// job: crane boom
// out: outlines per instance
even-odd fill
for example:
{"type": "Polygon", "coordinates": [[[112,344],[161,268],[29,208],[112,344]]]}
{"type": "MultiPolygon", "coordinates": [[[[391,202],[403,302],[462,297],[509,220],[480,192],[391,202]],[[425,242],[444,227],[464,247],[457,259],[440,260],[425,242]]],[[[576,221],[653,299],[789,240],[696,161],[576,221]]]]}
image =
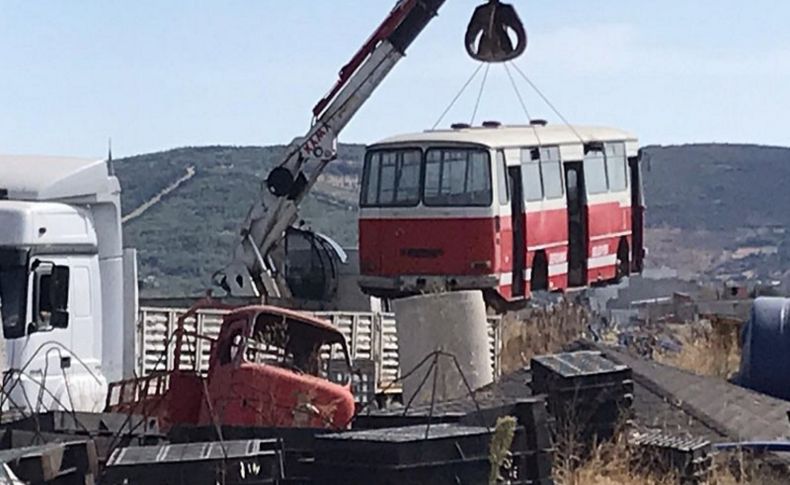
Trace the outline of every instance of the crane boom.
{"type": "Polygon", "coordinates": [[[306,135],[291,142],[287,148],[283,162],[271,171],[265,182],[261,197],[250,209],[241,229],[241,240],[235,249],[232,263],[214,275],[214,281],[232,295],[246,295],[284,297],[287,289],[271,258],[271,252],[283,238],[285,232],[297,219],[299,205],[314,185],[328,163],[337,157],[337,136],[400,60],[405,56],[406,50],[438,12],[446,0],[400,0],[388,16],[347,64],[340,71],[338,80],[329,92],[313,108],[313,122],[306,135]]]}

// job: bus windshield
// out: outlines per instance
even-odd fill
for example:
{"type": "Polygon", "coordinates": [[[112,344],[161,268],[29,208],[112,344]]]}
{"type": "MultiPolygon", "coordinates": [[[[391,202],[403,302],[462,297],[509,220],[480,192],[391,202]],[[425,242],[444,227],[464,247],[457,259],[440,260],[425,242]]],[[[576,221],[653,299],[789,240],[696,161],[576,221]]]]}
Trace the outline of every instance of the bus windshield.
{"type": "Polygon", "coordinates": [[[392,149],[375,151],[367,153],[363,175],[361,202],[361,206],[375,207],[398,206],[414,206],[419,203],[420,195],[420,180],[422,160],[422,152],[418,149],[392,149]]]}
{"type": "Polygon", "coordinates": [[[492,202],[491,173],[489,152],[481,149],[437,148],[427,150],[425,168],[425,180],[423,201],[426,206],[490,206],[492,202]]]}
{"type": "Polygon", "coordinates": [[[473,148],[430,148],[424,153],[416,148],[374,150],[367,153],[364,169],[360,202],[362,207],[415,207],[422,201],[425,206],[442,207],[457,207],[472,206],[487,207],[492,204],[492,193],[491,170],[489,152],[483,149],[473,148]]]}

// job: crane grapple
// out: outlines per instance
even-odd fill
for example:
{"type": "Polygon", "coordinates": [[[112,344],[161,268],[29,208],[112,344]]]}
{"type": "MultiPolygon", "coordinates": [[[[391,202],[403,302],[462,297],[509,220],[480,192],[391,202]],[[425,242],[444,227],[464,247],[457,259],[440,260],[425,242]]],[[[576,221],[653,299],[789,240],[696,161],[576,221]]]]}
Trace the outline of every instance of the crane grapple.
{"type": "Polygon", "coordinates": [[[466,52],[474,59],[483,62],[493,63],[510,61],[523,54],[527,46],[527,36],[526,31],[513,5],[502,3],[498,0],[490,0],[489,2],[478,7],[468,25],[465,40],[466,52]],[[515,38],[515,43],[511,37],[511,33],[515,38]]]}

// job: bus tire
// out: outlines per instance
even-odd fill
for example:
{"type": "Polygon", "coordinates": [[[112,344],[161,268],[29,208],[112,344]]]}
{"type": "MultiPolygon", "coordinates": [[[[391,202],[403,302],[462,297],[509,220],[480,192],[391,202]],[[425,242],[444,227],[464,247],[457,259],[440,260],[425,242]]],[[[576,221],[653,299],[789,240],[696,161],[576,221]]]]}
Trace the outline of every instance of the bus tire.
{"type": "Polygon", "coordinates": [[[628,242],[626,238],[622,238],[619,244],[617,254],[617,263],[615,280],[618,282],[630,275],[630,254],[628,242]]]}
{"type": "Polygon", "coordinates": [[[532,269],[530,281],[530,286],[531,292],[540,291],[548,291],[549,287],[548,260],[544,251],[538,251],[533,258],[532,269]]]}

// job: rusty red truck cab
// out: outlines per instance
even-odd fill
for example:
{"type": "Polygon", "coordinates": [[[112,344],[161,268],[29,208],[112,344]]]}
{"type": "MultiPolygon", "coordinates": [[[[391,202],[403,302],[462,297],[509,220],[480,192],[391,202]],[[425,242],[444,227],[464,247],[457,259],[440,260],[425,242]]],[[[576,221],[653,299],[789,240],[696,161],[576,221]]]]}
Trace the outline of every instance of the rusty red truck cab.
{"type": "Polygon", "coordinates": [[[276,307],[256,305],[234,309],[224,315],[218,336],[214,338],[185,330],[185,322],[194,316],[197,305],[179,319],[173,356],[174,368],[165,372],[111,384],[107,404],[108,411],[130,412],[159,418],[161,428],[166,430],[175,425],[218,425],[275,427],[346,428],[353,416],[356,404],[349,384],[332,383],[327,377],[329,361],[341,360],[349,370],[350,363],[346,339],[339,330],[327,322],[302,313],[276,307]],[[208,370],[201,369],[201,355],[189,355],[197,339],[211,340],[208,370]]]}
{"type": "Polygon", "coordinates": [[[321,351],[326,346],[340,346],[343,355],[348,356],[345,339],[342,333],[330,324],[316,318],[280,308],[255,306],[238,309],[226,316],[219,336],[212,348],[207,379],[207,391],[212,407],[202,406],[200,422],[211,423],[211,413],[223,424],[231,425],[287,427],[344,428],[350,421],[354,412],[354,399],[349,386],[334,383],[322,377],[321,351]]]}

